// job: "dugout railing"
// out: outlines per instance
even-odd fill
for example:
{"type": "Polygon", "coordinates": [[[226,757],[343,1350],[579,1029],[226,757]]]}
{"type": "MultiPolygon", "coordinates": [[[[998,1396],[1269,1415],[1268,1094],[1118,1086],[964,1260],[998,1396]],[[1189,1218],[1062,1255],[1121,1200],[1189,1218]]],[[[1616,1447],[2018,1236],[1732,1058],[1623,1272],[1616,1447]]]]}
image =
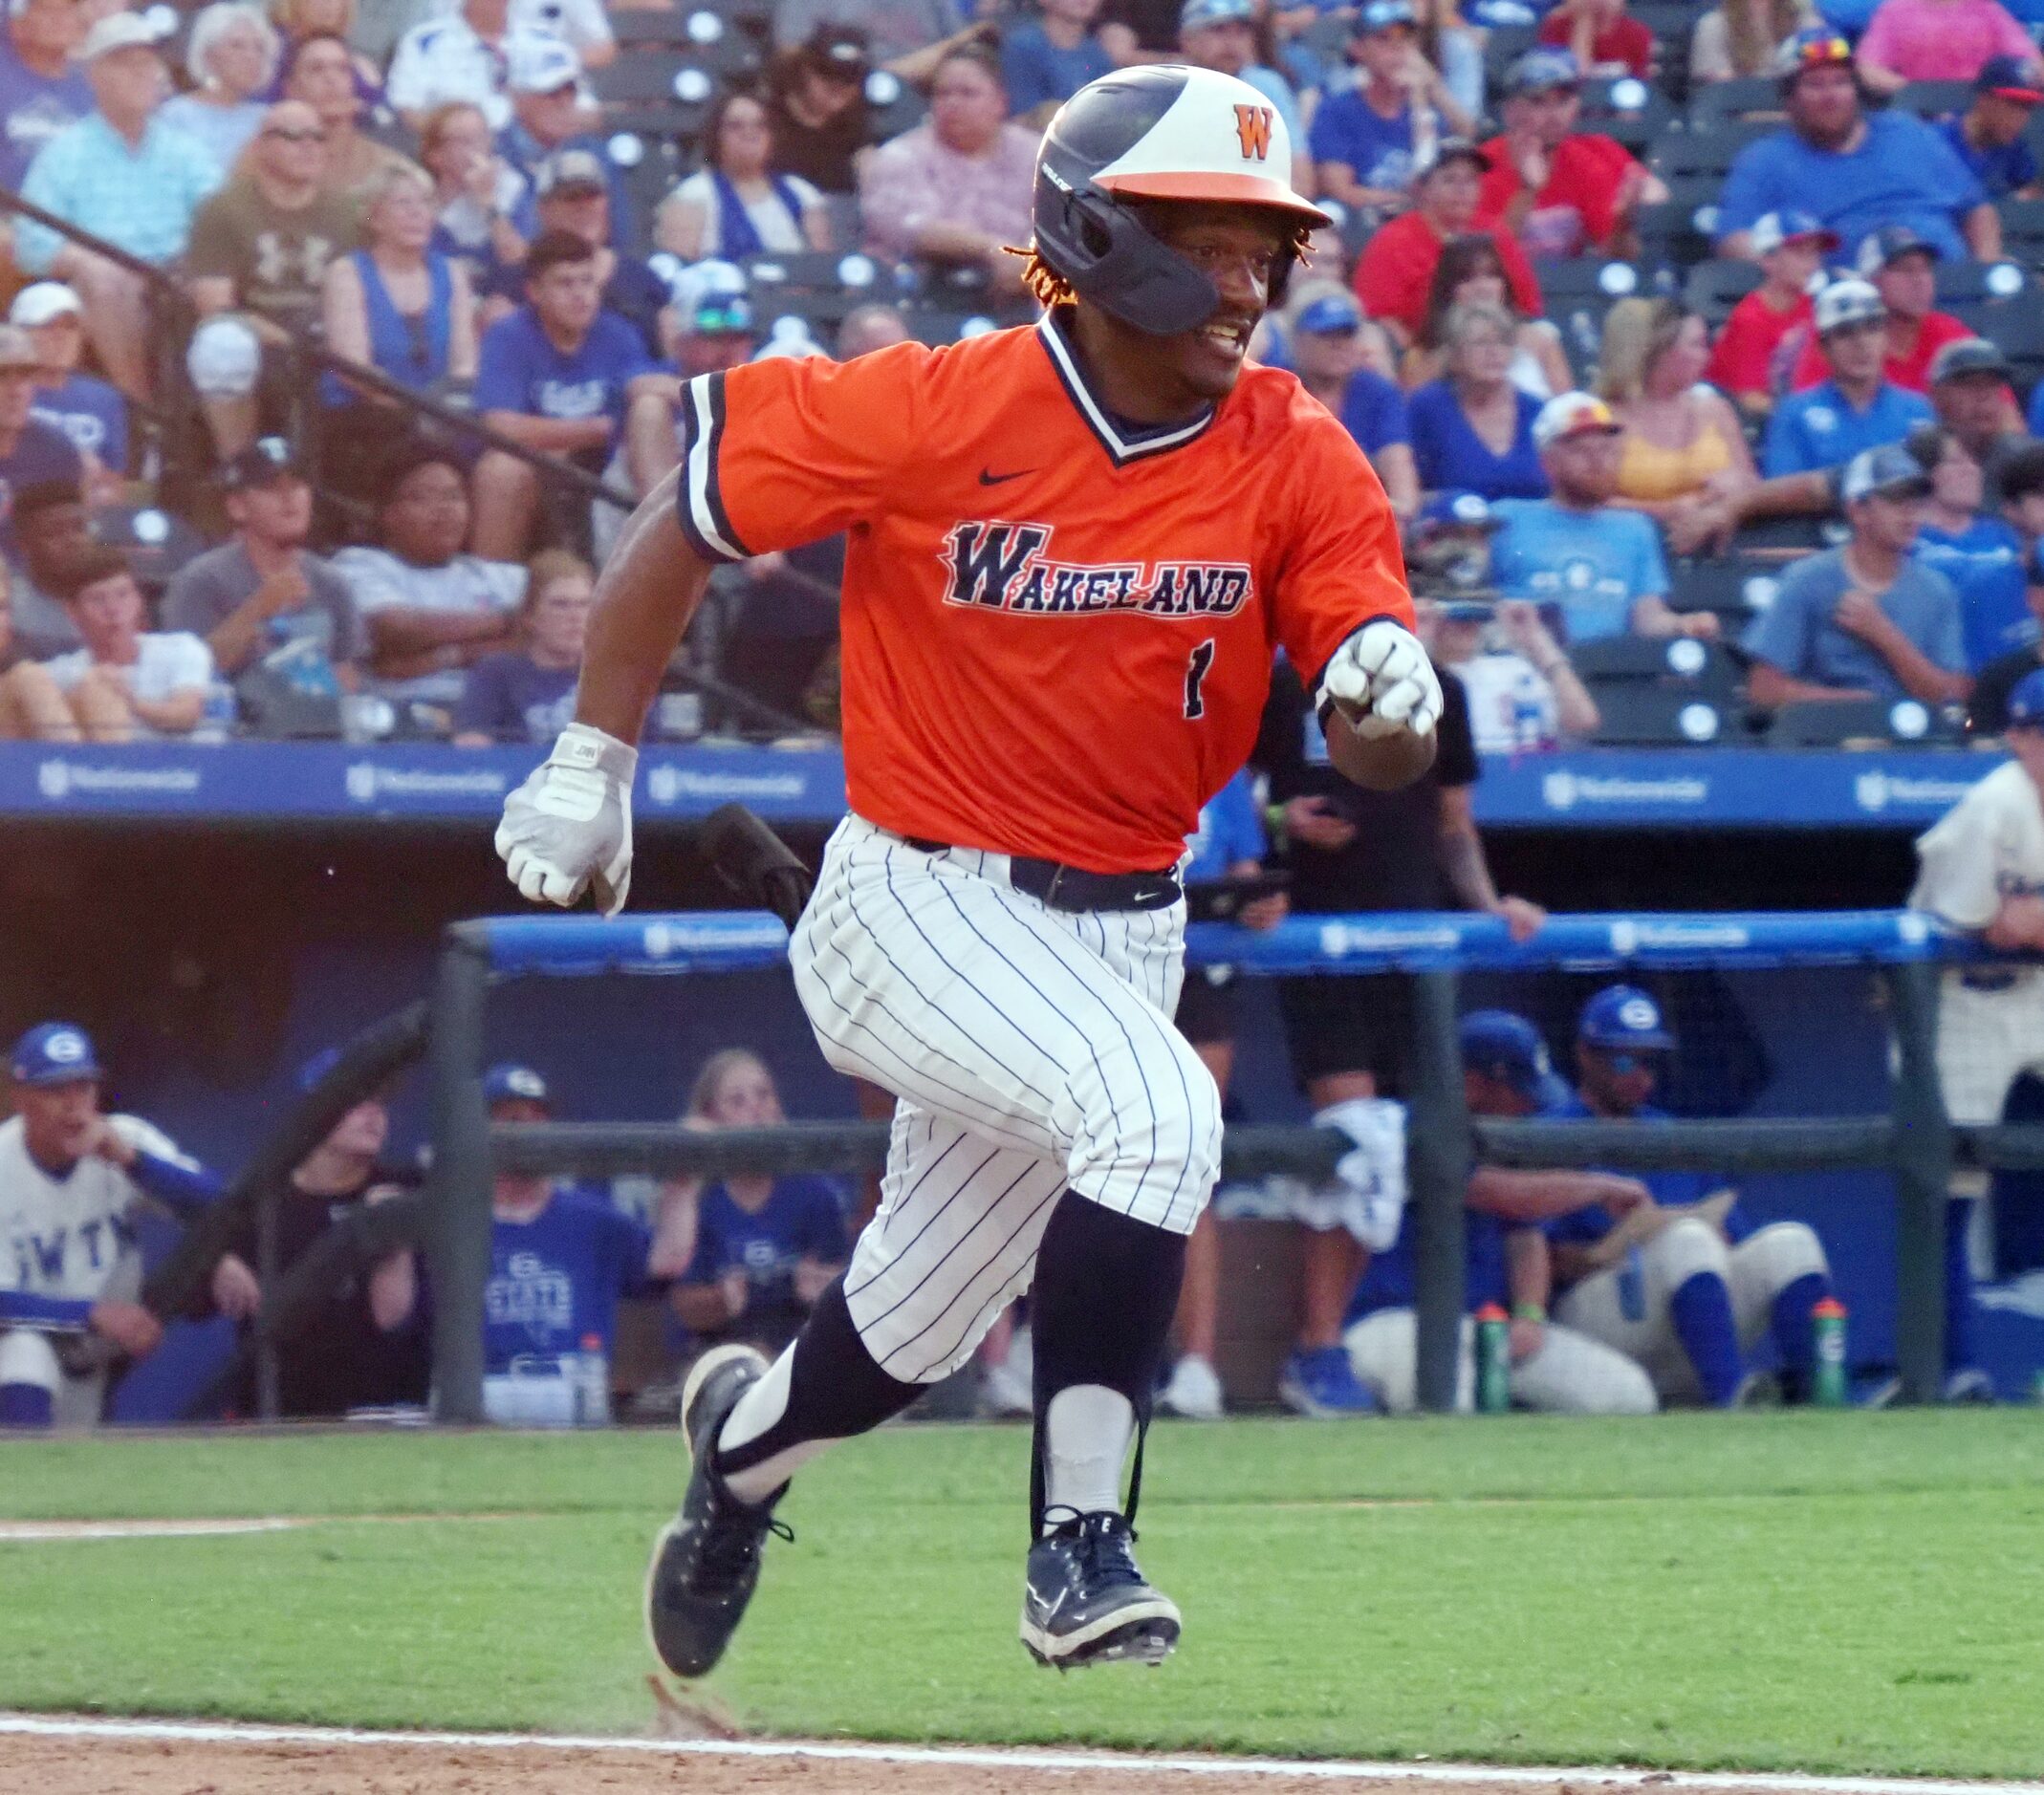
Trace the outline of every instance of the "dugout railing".
{"type": "MultiPolygon", "coordinates": [[[[1953,1128],[1946,1114],[1934,1064],[1937,976],[1941,963],[1995,956],[1907,911],[1836,913],[1553,916],[1530,941],[1514,942],[1497,919],[1454,913],[1297,917],[1264,934],[1208,922],[1188,929],[1188,960],[1256,975],[1406,976],[1413,991],[1406,1157],[1418,1271],[1419,1399],[1429,1410],[1453,1408],[1464,1293],[1464,1190],[1471,1163],[1751,1173],[1877,1167],[1893,1177],[1898,1235],[1897,1352],[1904,1401],[1933,1400],[1942,1382],[1945,1201],[1956,1159],[2003,1170],[2044,1168],[2044,1127],[1953,1128]],[[1626,1123],[1472,1119],[1466,1110],[1456,1030],[1461,973],[1546,970],[1607,974],[1857,967],[1881,981],[1893,1045],[1889,1108],[1880,1114],[1626,1123]]],[[[435,1418],[456,1424],[482,1419],[482,1307],[489,1259],[490,1182],[496,1167],[554,1174],[666,1176],[871,1169],[885,1157],[884,1123],[794,1123],[769,1130],[707,1132],[637,1123],[490,1124],[481,1085],[489,991],[509,980],[610,974],[701,976],[783,964],[788,931],[768,912],[697,912],[603,919],[585,916],[492,918],[451,926],[432,994],[429,1054],[433,1173],[424,1218],[435,1288],[435,1418]]],[[[1225,1176],[1327,1175],[1350,1143],[1329,1131],[1231,1127],[1225,1145],[1225,1176]]]]}

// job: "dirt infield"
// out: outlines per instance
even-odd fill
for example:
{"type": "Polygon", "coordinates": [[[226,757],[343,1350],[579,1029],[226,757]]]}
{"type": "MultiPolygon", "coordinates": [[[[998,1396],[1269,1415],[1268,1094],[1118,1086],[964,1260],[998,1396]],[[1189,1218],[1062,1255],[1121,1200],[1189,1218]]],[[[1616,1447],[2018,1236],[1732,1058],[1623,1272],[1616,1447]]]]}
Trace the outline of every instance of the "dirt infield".
{"type": "MultiPolygon", "coordinates": [[[[1357,1795],[1371,1790],[1411,1795],[1413,1784],[1373,1776],[1328,1775],[1326,1767],[1301,1768],[1299,1774],[1153,1771],[1129,1764],[1069,1769],[1041,1767],[1022,1760],[1000,1765],[693,1755],[611,1754],[533,1747],[513,1749],[397,1744],[227,1742],[0,1737],[0,1788],[42,1795],[594,1795],[625,1790],[685,1790],[688,1795],[759,1795],[785,1790],[809,1795],[1009,1795],[1040,1788],[1047,1795],[1286,1795],[1317,1788],[1357,1795]]],[[[1513,1782],[1458,1784],[1458,1795],[1657,1795],[1646,1779],[1631,1778],[1586,1784],[1513,1782]]]]}

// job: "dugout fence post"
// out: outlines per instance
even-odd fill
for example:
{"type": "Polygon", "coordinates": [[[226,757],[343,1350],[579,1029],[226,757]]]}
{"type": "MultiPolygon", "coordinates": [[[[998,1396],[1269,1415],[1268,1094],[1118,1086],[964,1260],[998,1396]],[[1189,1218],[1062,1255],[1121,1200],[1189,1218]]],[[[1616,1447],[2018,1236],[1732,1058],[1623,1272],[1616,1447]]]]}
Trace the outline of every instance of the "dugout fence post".
{"type": "Polygon", "coordinates": [[[436,1149],[426,1242],[434,1287],[433,1416],[436,1422],[473,1425],[484,1421],[482,1319],[489,1261],[491,1171],[489,1117],[481,1081],[489,962],[486,933],[458,924],[450,929],[437,972],[428,1052],[430,1127],[436,1149]]]}
{"type": "Polygon", "coordinates": [[[1414,1224],[1417,1395],[1420,1408],[1437,1414],[1455,1410],[1466,1294],[1464,1199],[1472,1151],[1457,1034],[1457,980],[1452,971],[1431,969],[1412,976],[1413,1042],[1407,1121],[1407,1162],[1414,1224]]]}
{"type": "Polygon", "coordinates": [[[1939,966],[1920,962],[1886,966],[1881,970],[1896,1032],[1897,1065],[1893,1096],[1893,1174],[1896,1185],[1898,1278],[1896,1341],[1903,1399],[1910,1403],[1936,1402],[1943,1388],[1946,1293],[1945,1273],[1946,1206],[1953,1165],[1953,1135],[1942,1094],[1935,1056],[1939,966]]]}

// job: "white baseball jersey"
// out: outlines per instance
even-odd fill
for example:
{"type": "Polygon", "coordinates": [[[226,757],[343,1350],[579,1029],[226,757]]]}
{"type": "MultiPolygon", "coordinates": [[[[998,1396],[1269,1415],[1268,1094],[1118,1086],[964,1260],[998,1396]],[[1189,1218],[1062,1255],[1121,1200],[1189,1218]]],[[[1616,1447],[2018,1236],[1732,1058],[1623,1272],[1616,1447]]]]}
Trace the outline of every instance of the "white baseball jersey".
{"type": "Polygon", "coordinates": [[[966,848],[924,852],[854,813],[832,835],[813,900],[790,941],[796,989],[830,1064],[899,1093],[881,1206],[858,1241],[843,1287],[851,1317],[880,1368],[902,1382],[938,1381],[965,1361],[994,1319],[1032,1281],[1038,1244],[1056,1200],[1068,1187],[1107,1207],[1177,1233],[1190,1233],[1218,1176],[1221,1120],[1215,1082],[1172,1022],[1183,975],[1184,900],[1164,909],[1072,913],[1054,909],[1010,885],[1008,855],[966,848]]]}
{"type": "MultiPolygon", "coordinates": [[[[1953,809],[1916,842],[1921,870],[1909,904],[1955,927],[1977,934],[1991,922],[2004,897],[2044,893],[2044,800],[2020,764],[2011,760],[1980,781],[1953,809]]],[[[1998,1121],[2011,1081],[2027,1067],[2044,1065],[2044,969],[2033,966],[1948,967],[1942,984],[1937,1056],[1946,1105],[1953,1120],[1969,1123],[1998,1121]]]]}
{"type": "MultiPolygon", "coordinates": [[[[21,1116],[0,1124],[0,1287],[53,1298],[89,1302],[100,1299],[119,1273],[132,1278],[140,1264],[131,1217],[136,1204],[149,1200],[124,1170],[102,1157],[87,1157],[61,1179],[47,1172],[28,1153],[21,1116]]],[[[124,1139],[150,1156],[196,1169],[163,1133],[140,1118],[118,1114],[109,1119],[124,1139]]]]}

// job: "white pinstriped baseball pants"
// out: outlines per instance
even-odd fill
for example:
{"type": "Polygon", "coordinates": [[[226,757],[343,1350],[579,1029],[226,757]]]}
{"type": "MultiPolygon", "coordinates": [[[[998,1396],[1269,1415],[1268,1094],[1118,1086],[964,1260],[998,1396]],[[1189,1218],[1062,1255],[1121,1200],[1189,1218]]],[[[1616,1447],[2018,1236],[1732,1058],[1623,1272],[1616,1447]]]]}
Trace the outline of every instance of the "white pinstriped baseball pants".
{"type": "Polygon", "coordinates": [[[1182,981],[1184,909],[1064,913],[1009,885],[1007,855],[962,848],[924,853],[854,814],[831,836],[815,894],[790,942],[796,988],[829,1063],[898,1095],[880,1209],[858,1241],[844,1283],[847,1305],[863,1342],[884,1373],[906,1383],[937,1381],[964,1363],[994,1319],[1032,1282],[1037,1245],[1055,1200],[1067,1187],[1113,1210],[1180,1234],[1189,1233],[1210,1194],[1220,1167],[1220,1098],[1212,1078],[1171,1022],[1182,981]]]}

